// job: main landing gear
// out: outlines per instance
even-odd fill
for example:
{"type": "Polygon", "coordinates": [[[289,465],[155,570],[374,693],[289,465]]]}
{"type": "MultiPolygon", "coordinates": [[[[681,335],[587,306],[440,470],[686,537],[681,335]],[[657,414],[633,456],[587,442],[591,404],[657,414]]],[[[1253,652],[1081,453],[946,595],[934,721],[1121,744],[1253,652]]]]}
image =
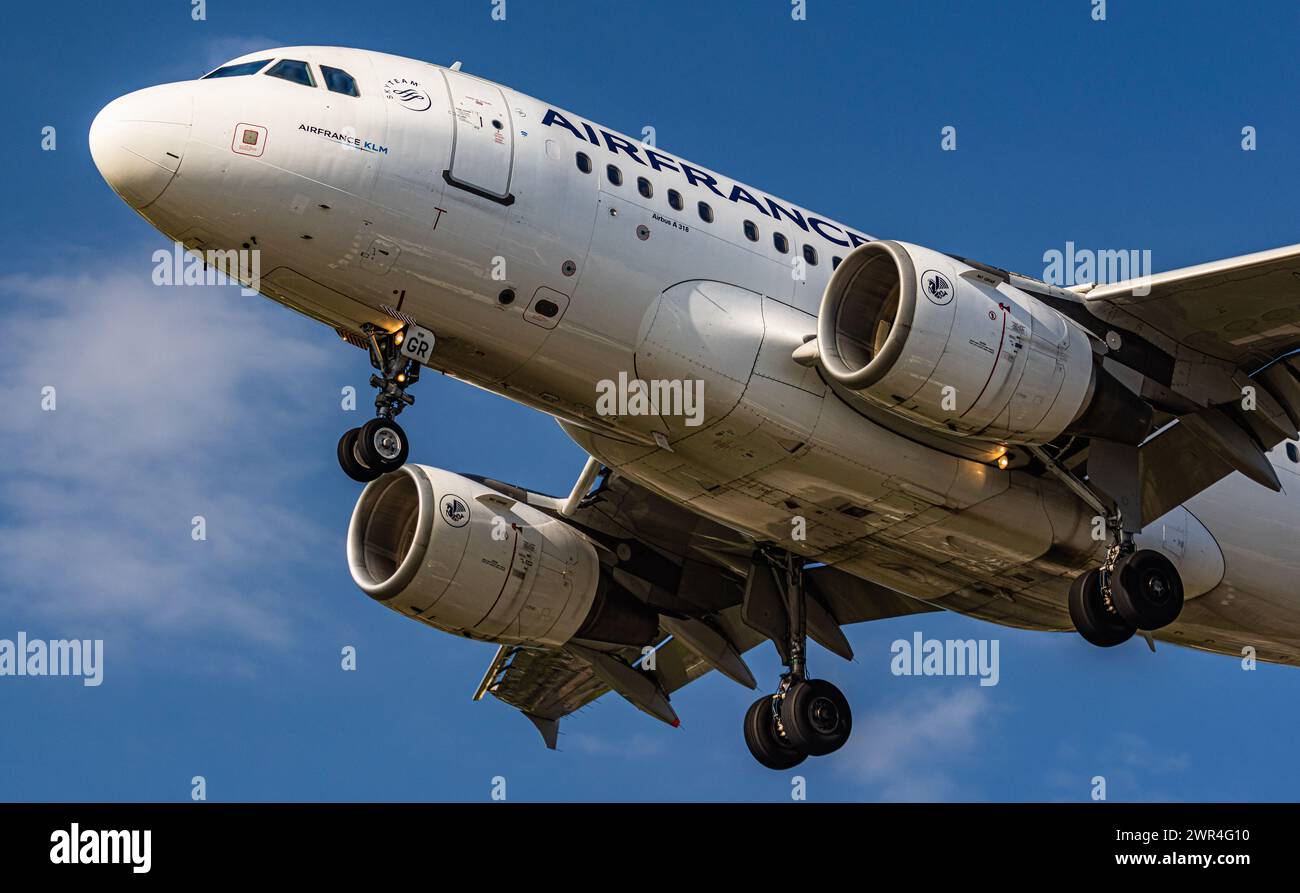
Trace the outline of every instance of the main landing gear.
{"type": "Polygon", "coordinates": [[[747,711],[743,726],[745,742],[756,760],[767,768],[778,770],[791,768],[810,756],[826,755],[838,750],[848,740],[852,726],[851,710],[847,700],[837,687],[826,681],[807,678],[806,663],[807,642],[806,607],[802,560],[788,553],[775,551],[767,554],[769,566],[755,566],[754,573],[775,573],[786,611],[786,641],[780,650],[786,670],[775,694],[759,698],[747,711]]]}
{"type": "Polygon", "coordinates": [[[1030,447],[1030,451],[1068,488],[1103,517],[1112,542],[1102,567],[1083,573],[1072,582],[1068,597],[1068,612],[1077,631],[1089,642],[1100,647],[1111,647],[1127,641],[1138,631],[1153,631],[1173,623],[1179,616],[1184,602],[1184,589],[1179,572],[1170,560],[1158,551],[1135,548],[1134,534],[1140,531],[1142,497],[1137,447],[1093,438],[1089,447],[1087,484],[1040,447],[1030,447]]]}
{"type": "Polygon", "coordinates": [[[1150,631],[1164,627],[1177,619],[1183,606],[1184,592],[1180,575],[1171,561],[1158,551],[1135,549],[1131,533],[1120,532],[1116,538],[1102,567],[1082,574],[1071,585],[1068,600],[1070,617],[1079,633],[1089,642],[1100,647],[1111,647],[1127,641],[1138,630],[1150,631]]]}
{"type": "Polygon", "coordinates": [[[358,428],[351,429],[343,434],[338,443],[337,454],[342,469],[353,480],[365,483],[402,466],[409,454],[409,440],[395,418],[405,407],[414,403],[414,397],[406,393],[406,389],[419,380],[420,364],[403,354],[400,348],[405,332],[389,333],[367,324],[364,331],[368,337],[371,365],[381,373],[371,375],[370,386],[380,389],[375,401],[377,417],[358,428]]]}

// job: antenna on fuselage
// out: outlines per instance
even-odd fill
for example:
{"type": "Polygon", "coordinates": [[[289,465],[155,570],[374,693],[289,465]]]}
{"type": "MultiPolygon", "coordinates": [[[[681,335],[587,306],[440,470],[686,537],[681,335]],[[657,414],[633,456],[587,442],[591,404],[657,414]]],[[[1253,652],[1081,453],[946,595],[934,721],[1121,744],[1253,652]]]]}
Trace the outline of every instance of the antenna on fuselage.
{"type": "Polygon", "coordinates": [[[450,70],[455,71],[460,71],[462,63],[459,59],[450,66],[450,70]]]}

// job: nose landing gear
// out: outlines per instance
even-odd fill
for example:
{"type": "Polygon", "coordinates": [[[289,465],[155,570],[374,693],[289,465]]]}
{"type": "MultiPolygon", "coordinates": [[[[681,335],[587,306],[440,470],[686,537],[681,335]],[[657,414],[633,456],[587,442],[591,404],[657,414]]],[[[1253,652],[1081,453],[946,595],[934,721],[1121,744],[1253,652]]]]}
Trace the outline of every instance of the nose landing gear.
{"type": "Polygon", "coordinates": [[[851,710],[847,700],[837,687],[826,681],[806,678],[806,607],[802,560],[788,553],[774,551],[766,556],[767,562],[755,564],[752,573],[774,573],[785,605],[787,636],[780,651],[786,668],[776,694],[758,698],[746,712],[743,727],[745,741],[751,753],[760,764],[775,770],[789,769],[811,756],[828,755],[847,743],[852,727],[851,710]]]}
{"type": "Polygon", "coordinates": [[[364,483],[368,482],[403,465],[409,453],[409,444],[404,430],[393,420],[381,417],[372,420],[359,428],[350,429],[343,434],[338,444],[338,459],[343,470],[351,479],[364,483]]]}
{"type": "Polygon", "coordinates": [[[404,408],[414,403],[414,397],[405,390],[419,379],[420,364],[403,353],[401,347],[405,330],[392,334],[367,324],[365,331],[368,337],[371,364],[380,374],[371,374],[370,385],[380,390],[375,401],[377,417],[358,428],[351,429],[343,434],[338,444],[337,453],[340,466],[349,477],[359,482],[366,483],[402,466],[409,455],[409,442],[405,432],[395,419],[404,408]]]}

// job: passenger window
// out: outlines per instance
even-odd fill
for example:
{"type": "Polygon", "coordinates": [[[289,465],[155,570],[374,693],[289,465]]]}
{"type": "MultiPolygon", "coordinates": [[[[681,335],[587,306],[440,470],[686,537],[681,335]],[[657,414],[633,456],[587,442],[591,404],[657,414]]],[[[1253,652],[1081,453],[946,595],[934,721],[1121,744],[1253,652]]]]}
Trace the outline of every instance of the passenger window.
{"type": "Polygon", "coordinates": [[[652,185],[648,179],[644,177],[639,177],[637,182],[639,194],[648,199],[653,196],[653,190],[652,185]]]}
{"type": "Polygon", "coordinates": [[[714,218],[714,213],[710,205],[706,202],[700,201],[698,204],[698,211],[700,218],[706,222],[713,222],[714,218]]]}
{"type": "Polygon", "coordinates": [[[680,211],[684,209],[684,203],[681,195],[676,189],[670,189],[668,193],[668,198],[670,206],[675,210],[680,211]]]}
{"type": "Polygon", "coordinates": [[[833,256],[832,263],[832,270],[837,269],[842,261],[842,257],[838,256],[833,256]]]}
{"type": "Polygon", "coordinates": [[[310,87],[314,87],[315,83],[307,64],[301,61],[285,59],[280,61],[267,70],[266,75],[279,78],[310,87]]]}
{"type": "Polygon", "coordinates": [[[582,152],[576,152],[576,165],[581,172],[585,174],[590,174],[593,168],[591,160],[589,156],[582,152]]]}
{"type": "Polygon", "coordinates": [[[1286,445],[1286,452],[1289,459],[1294,463],[1300,463],[1300,452],[1295,443],[1288,442],[1286,445]]]}
{"type": "Polygon", "coordinates": [[[199,79],[208,79],[241,76],[255,74],[268,64],[269,59],[230,64],[220,67],[199,79]]]}
{"type": "Polygon", "coordinates": [[[806,262],[810,267],[818,264],[818,256],[816,250],[813,246],[805,244],[803,247],[803,256],[806,262]]]}
{"type": "Polygon", "coordinates": [[[743,226],[743,230],[746,237],[752,242],[758,241],[759,235],[757,226],[751,220],[745,220],[743,226]]]}
{"type": "Polygon", "coordinates": [[[620,169],[611,163],[607,168],[607,178],[610,183],[616,186],[622,185],[623,181],[623,176],[620,169]]]}
{"type": "Polygon", "coordinates": [[[773,237],[775,247],[780,253],[784,254],[789,252],[789,245],[788,240],[784,234],[776,232],[773,237]]]}
{"type": "Polygon", "coordinates": [[[322,65],[320,69],[326,86],[329,91],[356,97],[361,96],[354,78],[346,72],[340,69],[322,65]]]}

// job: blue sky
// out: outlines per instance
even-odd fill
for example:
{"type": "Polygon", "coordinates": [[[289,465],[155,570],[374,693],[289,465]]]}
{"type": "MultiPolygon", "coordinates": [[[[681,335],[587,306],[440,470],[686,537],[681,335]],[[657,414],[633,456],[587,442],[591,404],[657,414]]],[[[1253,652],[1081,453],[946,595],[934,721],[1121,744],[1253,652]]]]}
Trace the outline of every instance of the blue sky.
{"type": "MultiPolygon", "coordinates": [[[[792,22],[786,0],[665,0],[652,4],[507,0],[507,20],[492,22],[490,0],[358,3],[208,1],[206,22],[192,22],[188,0],[20,5],[7,10],[3,230],[0,252],[0,443],[0,637],[104,638],[105,683],[93,689],[69,679],[0,679],[0,800],[188,800],[192,776],[205,776],[210,800],[485,800],[500,775],[512,800],[789,800],[789,775],[759,769],[741,743],[740,718],[754,695],[722,677],[704,679],[673,697],[684,727],[670,730],[611,696],[563,724],[559,753],[547,752],[525,719],[497,701],[469,701],[494,649],[438,634],[372,604],[348,579],[342,539],[357,491],[333,459],[338,432],[363,420],[339,408],[340,387],[366,388],[366,359],[324,327],[236,290],[150,286],[151,252],[167,243],[108,190],[91,163],[84,137],[95,112],[115,96],[149,84],[189,77],[262,45],[345,44],[452,63],[635,135],[649,123],[663,148],[878,235],[912,240],[1038,276],[1046,250],[1077,246],[1149,249],[1158,271],[1298,241],[1295,3],[1109,2],[1106,22],[1092,21],[1090,1],[857,3],[808,0],[808,21],[792,22]],[[58,411],[39,410],[43,386],[58,387],[58,411]],[[339,669],[342,646],[358,649],[358,671],[339,669]],[[939,150],[943,126],[957,127],[957,152],[939,150]],[[208,541],[191,541],[192,516],[207,518],[208,541]],[[57,127],[57,151],[40,151],[43,126],[57,127]],[[1257,128],[1258,151],[1241,151],[1242,127],[1257,128]]],[[[1300,800],[1293,750],[1298,671],[1268,666],[1244,673],[1236,660],[1134,641],[1105,653],[1070,635],[1029,634],[942,614],[849,628],[858,659],[849,665],[816,648],[812,668],[843,686],[856,712],[854,740],[839,755],[801,765],[811,800],[1088,800],[1092,776],[1105,775],[1110,800],[1300,800]],[[1001,683],[982,689],[973,679],[893,677],[888,646],[918,630],[929,636],[1000,640],[1001,683]]],[[[508,479],[547,492],[567,491],[584,458],[550,419],[457,383],[426,377],[407,416],[416,461],[508,479]]],[[[770,645],[750,659],[765,687],[779,671],[770,645]]]]}

